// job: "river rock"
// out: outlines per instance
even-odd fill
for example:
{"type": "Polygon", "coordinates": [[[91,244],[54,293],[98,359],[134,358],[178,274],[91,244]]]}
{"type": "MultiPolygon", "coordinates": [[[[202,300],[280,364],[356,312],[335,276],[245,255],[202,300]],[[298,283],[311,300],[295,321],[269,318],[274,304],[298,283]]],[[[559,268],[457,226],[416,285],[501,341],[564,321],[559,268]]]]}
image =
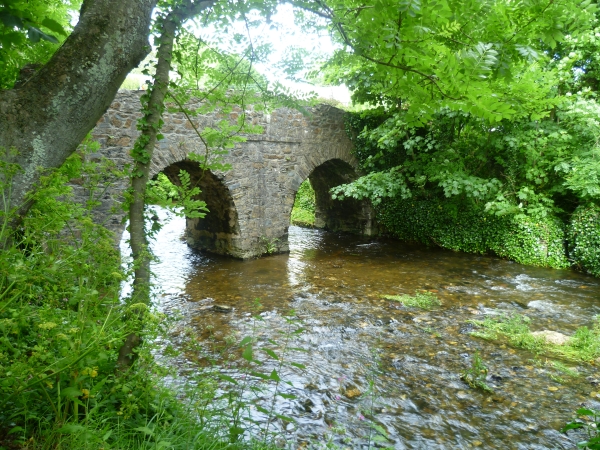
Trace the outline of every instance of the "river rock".
{"type": "Polygon", "coordinates": [[[233,309],[231,306],[225,305],[224,305],[217,304],[213,305],[213,310],[219,312],[225,313],[229,313],[233,311],[233,309]]]}
{"type": "Polygon", "coordinates": [[[555,331],[545,330],[540,331],[536,331],[531,334],[536,337],[541,337],[545,339],[549,343],[557,345],[565,345],[570,338],[563,334],[555,331]]]}
{"type": "Polygon", "coordinates": [[[342,390],[342,394],[346,397],[350,399],[357,397],[361,395],[361,391],[358,388],[350,386],[342,390]]]}

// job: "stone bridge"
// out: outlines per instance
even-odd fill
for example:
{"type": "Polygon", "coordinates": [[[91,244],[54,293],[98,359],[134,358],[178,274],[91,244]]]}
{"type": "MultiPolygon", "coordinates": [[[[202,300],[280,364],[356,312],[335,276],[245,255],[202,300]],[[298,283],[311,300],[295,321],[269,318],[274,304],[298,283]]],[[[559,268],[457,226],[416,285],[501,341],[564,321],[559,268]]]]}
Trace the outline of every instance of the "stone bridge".
{"type": "MultiPolygon", "coordinates": [[[[187,219],[186,239],[190,246],[212,252],[242,258],[256,257],[269,251],[288,252],[288,231],[292,206],[300,184],[308,178],[315,191],[316,203],[316,226],[327,230],[369,235],[375,231],[372,209],[368,202],[351,199],[340,201],[331,199],[329,188],[357,179],[357,162],[351,154],[352,144],[345,134],[342,111],[326,104],[310,109],[310,115],[306,116],[295,110],[283,108],[268,114],[248,108],[246,112],[248,118],[253,124],[262,126],[262,134],[245,134],[246,142],[237,144],[223,159],[232,166],[231,170],[213,173],[199,169],[198,164],[187,159],[190,152],[205,153],[204,146],[183,114],[165,114],[162,132],[165,138],[158,143],[152,163],[152,177],[163,171],[172,182],[178,183],[178,171],[183,168],[190,173],[193,183],[198,183],[202,191],[200,198],[205,201],[210,211],[204,219],[187,219]]],[[[137,136],[136,121],[140,114],[139,91],[120,91],[109,109],[92,132],[93,136],[101,145],[101,150],[87,157],[92,159],[106,157],[121,167],[132,162],[129,151],[137,136]]],[[[116,202],[121,201],[128,180],[117,180],[102,197],[103,206],[100,214],[108,215],[108,209],[116,202]]],[[[215,113],[191,119],[199,131],[227,117],[215,113]]],[[[121,219],[118,215],[105,222],[120,235],[122,231],[121,219]]],[[[228,116],[234,122],[242,110],[237,109],[228,116]]]]}

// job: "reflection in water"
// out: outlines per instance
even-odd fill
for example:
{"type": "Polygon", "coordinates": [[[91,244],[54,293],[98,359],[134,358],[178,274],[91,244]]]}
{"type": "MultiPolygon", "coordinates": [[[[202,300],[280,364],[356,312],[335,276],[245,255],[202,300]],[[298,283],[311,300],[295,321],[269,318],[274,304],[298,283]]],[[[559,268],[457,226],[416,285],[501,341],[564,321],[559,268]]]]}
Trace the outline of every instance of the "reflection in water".
{"type": "Polygon", "coordinates": [[[295,400],[276,398],[277,412],[296,418],[297,424],[275,424],[293,443],[329,439],[341,447],[360,448],[373,438],[374,423],[386,431],[385,444],[394,448],[469,448],[482,445],[486,448],[573,448],[572,442],[557,431],[581,404],[600,407],[591,396],[596,381],[593,366],[578,366],[579,376],[561,385],[552,369],[528,352],[471,337],[469,320],[489,315],[520,313],[531,317],[533,330],[549,329],[569,334],[579,326],[591,324],[593,316],[600,313],[600,281],[571,271],[527,267],[490,257],[464,254],[404,244],[389,240],[373,240],[290,227],[290,253],[248,261],[196,254],[180,239],[185,225],[181,219],[172,219],[161,232],[153,248],[162,262],[154,267],[163,294],[159,307],[168,312],[179,310],[200,337],[210,324],[217,340],[229,336],[241,337],[254,333],[259,338],[258,346],[265,345],[267,339],[279,340],[286,327],[283,314],[292,309],[306,330],[292,344],[303,350],[289,353],[290,360],[307,365],[305,372],[290,366],[282,375],[293,384],[285,389],[297,396],[295,400]],[[429,312],[406,308],[380,298],[382,294],[413,294],[416,289],[430,289],[443,301],[443,307],[429,312]],[[468,388],[460,379],[460,373],[469,367],[474,352],[478,350],[489,367],[488,383],[496,392],[490,396],[468,388]],[[262,304],[262,327],[253,333],[252,301],[259,297],[262,304]],[[204,306],[213,302],[235,308],[232,314],[219,314],[204,306]]]}

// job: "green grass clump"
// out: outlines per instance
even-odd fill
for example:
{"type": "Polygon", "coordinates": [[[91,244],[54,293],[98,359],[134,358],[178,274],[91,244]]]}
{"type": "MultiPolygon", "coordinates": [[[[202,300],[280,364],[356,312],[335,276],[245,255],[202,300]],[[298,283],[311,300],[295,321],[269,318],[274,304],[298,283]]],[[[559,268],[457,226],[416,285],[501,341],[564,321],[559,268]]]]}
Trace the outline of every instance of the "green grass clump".
{"type": "Polygon", "coordinates": [[[401,302],[405,306],[410,307],[414,307],[424,309],[430,309],[436,306],[440,306],[441,302],[436,295],[430,292],[426,291],[416,291],[414,296],[410,296],[406,294],[398,296],[399,295],[382,295],[381,297],[388,300],[401,302]]]}
{"type": "Polygon", "coordinates": [[[482,390],[489,393],[493,393],[493,391],[485,381],[487,377],[488,371],[487,367],[484,363],[478,352],[474,353],[471,367],[464,371],[462,373],[460,378],[472,388],[482,390]]]}
{"type": "Polygon", "coordinates": [[[294,225],[306,227],[314,227],[315,217],[314,212],[313,212],[298,208],[293,208],[291,216],[291,223],[294,225]]]}
{"type": "Polygon", "coordinates": [[[497,318],[487,318],[481,321],[475,320],[468,321],[481,329],[470,334],[487,340],[506,340],[511,345],[531,351],[537,354],[545,354],[573,361],[592,361],[600,357],[600,323],[597,317],[592,329],[585,326],[578,328],[565,345],[558,345],[550,343],[542,337],[534,336],[530,329],[531,318],[522,315],[504,316],[497,318]]]}

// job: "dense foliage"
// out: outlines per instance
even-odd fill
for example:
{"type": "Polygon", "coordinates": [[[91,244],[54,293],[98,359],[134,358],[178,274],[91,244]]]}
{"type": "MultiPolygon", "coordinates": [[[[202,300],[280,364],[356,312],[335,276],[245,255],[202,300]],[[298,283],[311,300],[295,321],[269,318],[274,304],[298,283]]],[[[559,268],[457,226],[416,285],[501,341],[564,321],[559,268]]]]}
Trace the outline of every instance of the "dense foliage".
{"type": "MultiPolygon", "coordinates": [[[[351,116],[348,124],[366,177],[335,190],[335,196],[370,197],[379,209],[379,220],[396,236],[469,252],[490,252],[525,263],[561,267],[572,264],[600,276],[600,121],[597,101],[599,34],[591,0],[472,1],[440,0],[379,1],[368,5],[350,0],[292,2],[326,19],[341,47],[320,73],[329,81],[348,84],[356,101],[367,105],[368,112],[351,116]]],[[[94,194],[86,206],[72,203],[70,179],[98,196],[110,165],[84,164],[79,155],[72,156],[60,170],[46,175],[31,200],[33,207],[18,221],[9,205],[12,178],[20,169],[10,163],[10,148],[0,159],[4,208],[0,214],[0,433],[19,443],[40,441],[48,448],[220,448],[222,438],[238,444],[244,429],[229,414],[222,427],[209,428],[206,415],[218,382],[205,376],[185,405],[158,381],[165,374],[152,360],[152,341],[165,318],[152,313],[147,304],[121,302],[118,291],[125,276],[110,233],[93,221],[94,194]],[[147,337],[131,370],[123,374],[116,365],[118,351],[127,335],[147,337]]],[[[216,44],[181,27],[169,64],[178,74],[176,83],[162,82],[161,89],[168,85],[173,107],[192,115],[217,109],[226,116],[241,106],[236,124],[225,119],[197,132],[207,151],[193,157],[206,168],[222,170],[218,156],[241,140],[237,133],[258,131],[245,121],[245,104],[297,106],[281,87],[258,75],[252,66],[267,59],[268,47],[232,30],[235,19],[251,28],[250,12],[255,7],[269,16],[276,4],[272,0],[231,4],[216,2],[203,18],[232,43],[232,52],[221,51],[216,44]],[[197,111],[182,106],[202,89],[204,93],[197,111]]],[[[13,87],[20,69],[27,63],[46,63],[70,28],[70,15],[80,2],[60,0],[0,0],[0,90],[13,87]]],[[[168,185],[162,177],[142,193],[159,202],[175,201],[199,215],[205,212],[188,174],[182,173],[178,185],[168,185]]],[[[301,186],[294,210],[305,215],[296,222],[314,223],[314,193],[307,182],[301,186]]],[[[134,150],[135,161],[150,162],[145,142],[134,150]]],[[[251,338],[246,339],[242,357],[252,364],[251,338]]],[[[581,341],[598,336],[598,327],[580,332],[581,341]]],[[[159,141],[161,118],[147,127],[159,141]]],[[[184,2],[160,1],[163,13],[184,2]]],[[[276,371],[262,380],[281,381],[276,371]]],[[[493,322],[496,331],[505,332],[504,324],[493,322]]],[[[153,105],[160,116],[166,105],[153,105]]]]}
{"type": "MultiPolygon", "coordinates": [[[[94,206],[100,167],[97,163],[83,165],[80,155],[73,155],[61,169],[45,178],[43,188],[37,191],[34,204],[24,221],[23,229],[14,233],[5,226],[1,237],[4,249],[0,254],[0,329],[2,333],[0,349],[0,435],[8,433],[18,440],[29,438],[32,434],[59,428],[80,415],[87,420],[95,420],[94,413],[99,407],[105,414],[107,408],[115,412],[126,405],[127,394],[114,382],[114,359],[124,333],[136,324],[122,321],[123,313],[118,294],[124,274],[110,233],[100,225],[93,223],[91,213],[94,206]],[[66,182],[74,177],[93,193],[87,205],[74,204],[71,199],[72,189],[66,182]]],[[[11,194],[10,178],[19,168],[4,164],[2,173],[9,176],[1,188],[5,197],[11,194]]],[[[12,212],[5,209],[1,212],[4,226],[10,220],[12,212]]]]}
{"type": "Polygon", "coordinates": [[[297,2],[327,19],[333,37],[340,45],[334,56],[323,67],[326,79],[335,83],[344,83],[352,90],[354,101],[388,107],[391,115],[400,112],[409,124],[425,124],[442,108],[471,114],[491,122],[527,117],[542,118],[553,101],[545,94],[553,88],[553,82],[536,69],[545,49],[555,49],[565,36],[588,29],[596,5],[589,1],[558,1],[534,0],[525,2],[495,1],[431,0],[379,1],[369,4],[352,0],[330,0],[322,2],[297,2]]]}
{"type": "Polygon", "coordinates": [[[418,198],[385,200],[378,208],[378,220],[395,236],[403,240],[420,242],[430,245],[435,245],[454,250],[481,254],[491,252],[499,256],[514,260],[521,263],[560,268],[567,267],[568,263],[564,253],[564,234],[562,224],[554,217],[544,217],[535,221],[525,216],[498,216],[487,214],[483,209],[466,202],[450,202],[440,197],[435,198],[418,198]]]}
{"type": "Polygon", "coordinates": [[[378,207],[380,222],[399,238],[435,244],[452,249],[480,253],[491,252],[523,263],[565,268],[568,264],[564,247],[565,231],[572,218],[569,235],[571,263],[596,275],[598,216],[591,213],[600,196],[597,137],[599,132],[595,100],[576,98],[557,107],[554,120],[509,122],[491,126],[470,116],[442,112],[426,127],[398,127],[394,147],[382,150],[374,137],[383,130],[381,125],[371,129],[368,124],[382,121],[381,114],[356,114],[349,124],[354,132],[357,154],[370,174],[354,183],[337,188],[335,196],[370,197],[378,207]],[[581,213],[573,214],[577,211],[588,211],[582,228],[581,213]]]}
{"type": "Polygon", "coordinates": [[[60,41],[64,40],[70,27],[70,19],[69,12],[74,12],[79,6],[81,0],[1,0],[0,5],[0,67],[0,90],[12,87],[19,71],[25,64],[41,64],[46,63],[56,49],[60,41]]]}
{"type": "MultiPolygon", "coordinates": [[[[12,215],[11,210],[1,209],[0,254],[0,448],[127,449],[265,449],[271,447],[263,442],[239,442],[239,436],[247,429],[234,419],[244,405],[232,406],[237,397],[232,395],[217,408],[214,400],[219,380],[215,373],[202,373],[188,385],[180,385],[177,392],[162,383],[165,376],[175,376],[176,369],[163,368],[153,359],[160,343],[156,338],[168,332],[170,320],[143,304],[127,304],[119,295],[126,276],[112,233],[93,221],[94,209],[104,192],[106,175],[116,170],[108,161],[85,163],[80,154],[75,154],[59,170],[46,176],[21,229],[14,231],[6,226],[12,215]],[[132,332],[141,333],[146,344],[136,351],[138,357],[129,371],[121,372],[117,365],[118,352],[126,336],[132,332]],[[90,194],[87,204],[74,202],[73,192],[82,187],[90,194]],[[181,394],[186,394],[187,402],[181,402],[181,394]]],[[[4,198],[10,195],[12,177],[19,167],[2,163],[0,174],[6,177],[0,188],[4,198]]],[[[97,150],[97,145],[88,141],[82,148],[84,152],[97,150]]],[[[177,193],[178,187],[169,186],[163,181],[163,185],[177,193]]]]}
{"type": "Polygon", "coordinates": [[[580,268],[585,270],[594,275],[600,278],[600,208],[593,203],[588,205],[579,207],[573,214],[568,229],[568,233],[569,255],[574,263],[580,268]]]}
{"type": "Polygon", "coordinates": [[[367,175],[352,183],[332,190],[335,197],[370,198],[377,207],[382,224],[400,238],[435,244],[448,248],[478,253],[491,252],[523,263],[565,268],[569,263],[597,276],[598,244],[597,231],[600,226],[596,212],[600,197],[600,106],[596,100],[597,73],[594,55],[598,47],[596,19],[587,28],[565,38],[554,50],[542,45],[534,63],[520,66],[520,74],[509,79],[489,78],[488,87],[494,90],[500,82],[512,90],[524,88],[525,78],[533,84],[521,93],[529,92],[532,103],[521,102],[523,113],[496,119],[473,108],[461,109],[438,101],[424,123],[416,124],[410,106],[403,106],[404,93],[389,89],[388,94],[396,93],[399,103],[394,106],[379,100],[381,106],[348,116],[348,131],[355,144],[355,151],[367,175]]]}

